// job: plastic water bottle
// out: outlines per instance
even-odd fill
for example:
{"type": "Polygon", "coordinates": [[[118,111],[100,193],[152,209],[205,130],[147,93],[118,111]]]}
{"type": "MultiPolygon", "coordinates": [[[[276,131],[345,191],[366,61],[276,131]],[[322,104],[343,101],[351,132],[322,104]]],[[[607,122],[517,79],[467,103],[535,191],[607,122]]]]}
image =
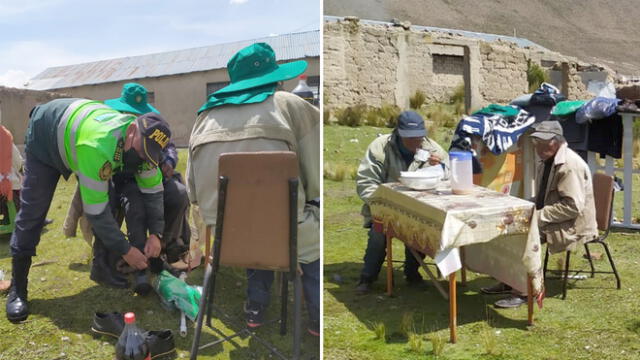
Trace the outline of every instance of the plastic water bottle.
{"type": "Polygon", "coordinates": [[[292,90],[292,93],[299,96],[310,103],[315,105],[314,100],[314,95],[312,90],[307,84],[307,76],[302,74],[299,78],[299,82],[297,86],[292,90]]]}
{"type": "Polygon", "coordinates": [[[125,325],[116,345],[116,360],[150,360],[151,358],[149,348],[141,330],[136,326],[134,313],[129,312],[124,315],[125,325]]]}

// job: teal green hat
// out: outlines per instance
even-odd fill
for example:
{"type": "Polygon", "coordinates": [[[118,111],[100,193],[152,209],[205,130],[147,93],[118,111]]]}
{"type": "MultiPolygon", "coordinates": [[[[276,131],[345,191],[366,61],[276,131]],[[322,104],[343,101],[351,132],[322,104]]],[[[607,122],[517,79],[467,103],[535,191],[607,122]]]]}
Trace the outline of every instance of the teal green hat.
{"type": "Polygon", "coordinates": [[[275,53],[271,47],[265,43],[257,43],[246,47],[236,53],[228,62],[227,67],[230,79],[230,84],[214,93],[218,95],[241,91],[295,78],[304,72],[307,67],[307,61],[301,60],[278,65],[276,62],[275,53]]]}
{"type": "Polygon", "coordinates": [[[125,83],[123,86],[120,98],[105,100],[104,103],[115,110],[122,112],[126,112],[140,115],[152,112],[159,114],[159,111],[149,104],[147,102],[147,89],[143,86],[137,83],[125,83]]]}

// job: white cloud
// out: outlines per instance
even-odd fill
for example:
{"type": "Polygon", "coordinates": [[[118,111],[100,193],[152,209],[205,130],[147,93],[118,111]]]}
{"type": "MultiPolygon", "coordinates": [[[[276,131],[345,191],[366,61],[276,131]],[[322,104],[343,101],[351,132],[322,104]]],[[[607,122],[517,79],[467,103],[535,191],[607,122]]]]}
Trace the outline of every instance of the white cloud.
{"type": "Polygon", "coordinates": [[[9,43],[0,53],[0,69],[7,69],[4,73],[0,75],[0,84],[8,86],[23,87],[24,79],[29,79],[48,67],[64,65],[82,62],[91,60],[88,57],[68,52],[63,49],[42,42],[34,41],[20,41],[9,43]]]}
{"type": "Polygon", "coordinates": [[[0,0],[0,19],[14,19],[16,15],[20,15],[36,11],[40,11],[53,6],[60,5],[64,0],[24,0],[18,1],[4,0],[0,0]]]}
{"type": "Polygon", "coordinates": [[[21,70],[17,70],[11,69],[0,75],[0,85],[2,86],[18,88],[23,88],[25,84],[30,78],[32,76],[21,70]]]}
{"type": "Polygon", "coordinates": [[[248,0],[230,0],[229,3],[233,5],[243,4],[248,2],[248,0]]]}

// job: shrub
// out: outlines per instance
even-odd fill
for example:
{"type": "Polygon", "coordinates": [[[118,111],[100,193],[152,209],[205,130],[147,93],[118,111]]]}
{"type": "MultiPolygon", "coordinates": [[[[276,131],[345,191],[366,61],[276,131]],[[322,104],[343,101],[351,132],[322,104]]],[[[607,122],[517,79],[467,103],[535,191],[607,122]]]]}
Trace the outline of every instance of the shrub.
{"type": "Polygon", "coordinates": [[[360,104],[353,106],[344,108],[337,111],[336,112],[337,123],[340,125],[355,127],[361,126],[364,120],[367,110],[367,106],[365,105],[360,104]]]}
{"type": "Polygon", "coordinates": [[[425,102],[426,100],[426,96],[421,90],[417,90],[413,96],[411,96],[409,100],[411,109],[420,109],[425,102]]]}
{"type": "Polygon", "coordinates": [[[375,323],[374,326],[375,339],[380,340],[386,341],[386,328],[384,324],[379,322],[380,323],[375,323]]]}
{"type": "Polygon", "coordinates": [[[422,338],[418,335],[412,332],[411,331],[408,335],[408,344],[411,351],[416,353],[420,353],[422,352],[423,344],[422,338]]]}
{"type": "Polygon", "coordinates": [[[499,352],[497,348],[498,344],[498,340],[495,332],[491,326],[487,323],[483,323],[483,328],[481,332],[481,336],[485,351],[486,355],[499,355],[499,352]]]}
{"type": "Polygon", "coordinates": [[[409,312],[405,312],[402,317],[401,324],[400,332],[406,337],[408,338],[410,333],[414,332],[414,324],[413,313],[409,312]]]}
{"type": "Polygon", "coordinates": [[[445,346],[447,341],[446,337],[436,332],[432,334],[429,338],[430,341],[432,345],[432,352],[434,356],[438,356],[442,355],[445,346]]]}
{"type": "Polygon", "coordinates": [[[454,90],[450,97],[450,103],[453,104],[462,104],[463,108],[463,112],[464,110],[465,96],[465,88],[464,83],[460,83],[454,90]]]}
{"type": "Polygon", "coordinates": [[[323,124],[326,125],[330,125],[330,119],[331,113],[329,109],[325,106],[323,109],[323,124]]]}
{"type": "Polygon", "coordinates": [[[548,72],[539,65],[528,60],[527,79],[529,87],[529,92],[533,92],[540,87],[543,82],[548,82],[550,78],[548,72]]]}
{"type": "Polygon", "coordinates": [[[355,167],[343,164],[332,164],[325,162],[323,171],[323,175],[324,179],[326,179],[339,182],[343,181],[347,178],[354,180],[357,175],[357,168],[355,167]]]}
{"type": "Polygon", "coordinates": [[[383,104],[379,110],[381,115],[386,121],[386,127],[391,128],[395,128],[397,123],[397,119],[401,112],[401,110],[398,106],[390,104],[383,104]]]}

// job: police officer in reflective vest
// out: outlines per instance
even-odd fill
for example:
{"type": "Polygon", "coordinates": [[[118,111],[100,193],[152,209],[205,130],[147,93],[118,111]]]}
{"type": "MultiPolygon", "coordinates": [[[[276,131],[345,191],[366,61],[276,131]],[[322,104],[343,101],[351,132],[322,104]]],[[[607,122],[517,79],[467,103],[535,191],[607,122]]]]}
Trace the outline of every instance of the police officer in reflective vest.
{"type": "Polygon", "coordinates": [[[24,320],[28,317],[27,290],[28,275],[32,257],[36,255],[36,251],[44,221],[52,200],[60,174],[67,180],[73,172],[78,178],[84,213],[91,224],[96,236],[110,252],[119,255],[132,267],[141,270],[147,267],[149,258],[159,256],[161,245],[158,235],[162,233],[164,227],[162,174],[157,166],[162,151],[169,141],[171,133],[167,122],[157,114],[150,113],[137,117],[120,113],[97,101],[75,99],[58,99],[35,107],[31,112],[25,143],[26,160],[20,210],[16,218],[16,226],[10,241],[12,260],[12,282],[6,305],[6,315],[9,320],[15,322],[24,320]],[[148,213],[155,219],[143,252],[130,245],[116,223],[109,204],[109,180],[114,172],[134,169],[136,182],[144,196],[148,213]]]}

